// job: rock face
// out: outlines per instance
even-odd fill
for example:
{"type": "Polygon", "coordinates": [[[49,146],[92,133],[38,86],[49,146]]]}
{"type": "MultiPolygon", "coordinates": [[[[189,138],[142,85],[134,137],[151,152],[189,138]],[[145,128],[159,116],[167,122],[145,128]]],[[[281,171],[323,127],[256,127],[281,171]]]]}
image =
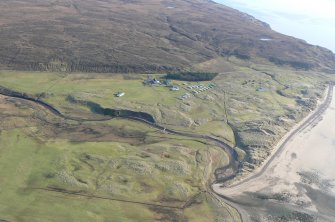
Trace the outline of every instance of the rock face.
{"type": "Polygon", "coordinates": [[[268,25],[248,15],[210,1],[202,0],[177,0],[107,0],[103,1],[93,0],[15,0],[0,2],[0,68],[9,68],[27,70],[79,71],[94,72],[148,72],[171,71],[189,69],[195,64],[222,56],[235,56],[241,59],[249,60],[258,57],[263,58],[267,61],[281,65],[291,66],[298,69],[319,69],[331,71],[335,69],[335,58],[333,53],[326,49],[310,45],[303,41],[279,34],[271,30],[268,25]],[[261,41],[265,38],[272,41],[261,41]]]}

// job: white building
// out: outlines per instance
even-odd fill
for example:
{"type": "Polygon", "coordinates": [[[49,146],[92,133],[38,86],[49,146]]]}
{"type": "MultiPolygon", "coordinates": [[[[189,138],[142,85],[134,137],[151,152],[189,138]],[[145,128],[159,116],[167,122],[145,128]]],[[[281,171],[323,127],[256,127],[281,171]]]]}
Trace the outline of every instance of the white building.
{"type": "Polygon", "coordinates": [[[121,97],[125,95],[125,93],[123,92],[118,92],[114,95],[116,95],[116,97],[121,97]]]}

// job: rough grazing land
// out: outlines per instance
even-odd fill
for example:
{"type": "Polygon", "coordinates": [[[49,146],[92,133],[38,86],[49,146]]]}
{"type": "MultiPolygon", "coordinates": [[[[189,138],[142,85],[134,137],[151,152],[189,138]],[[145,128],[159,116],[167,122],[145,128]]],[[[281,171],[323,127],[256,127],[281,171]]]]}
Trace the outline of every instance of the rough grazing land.
{"type": "Polygon", "coordinates": [[[248,15],[207,0],[196,0],[192,1],[184,0],[175,1],[169,0],[109,0],[103,1],[81,0],[9,0],[0,2],[0,67],[4,67],[23,70],[37,70],[101,72],[146,72],[171,71],[192,69],[193,65],[223,56],[225,57],[234,56],[246,60],[253,60],[258,57],[262,58],[269,63],[279,64],[301,69],[311,69],[334,70],[334,54],[323,48],[310,45],[303,41],[279,34],[271,30],[268,25],[248,15]],[[272,41],[261,41],[262,38],[272,39],[272,41]]]}
{"type": "Polygon", "coordinates": [[[236,212],[228,206],[220,204],[206,192],[208,180],[212,180],[212,170],[219,166],[225,166],[225,154],[219,148],[185,138],[163,134],[136,122],[120,120],[113,120],[101,122],[85,122],[71,121],[57,117],[35,104],[23,100],[0,96],[1,119],[0,152],[1,167],[0,172],[0,207],[1,219],[12,221],[90,221],[94,220],[133,221],[189,221],[203,221],[207,219],[215,220],[219,218],[231,221],[236,212]]]}

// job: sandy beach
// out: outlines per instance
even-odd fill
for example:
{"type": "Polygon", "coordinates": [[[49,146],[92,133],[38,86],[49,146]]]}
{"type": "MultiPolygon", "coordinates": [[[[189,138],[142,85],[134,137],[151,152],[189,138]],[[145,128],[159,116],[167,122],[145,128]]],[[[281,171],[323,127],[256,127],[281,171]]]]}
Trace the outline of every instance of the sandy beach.
{"type": "MultiPolygon", "coordinates": [[[[253,179],[241,183],[236,186],[222,188],[219,184],[214,186],[215,191],[237,201],[249,211],[251,216],[266,221],[273,221],[268,217],[281,205],[285,205],[286,208],[292,209],[296,208],[305,213],[319,219],[317,215],[323,214],[322,221],[335,221],[335,204],[328,204],[327,209],[324,209],[325,201],[333,201],[335,193],[335,120],[335,100],[333,99],[327,110],[309,126],[298,133],[286,143],[282,151],[278,153],[267,166],[264,173],[253,179]],[[259,215],[254,215],[255,209],[260,211],[259,215]],[[271,206],[271,210],[267,209],[266,205],[271,206]]],[[[333,98],[335,97],[335,93],[333,93],[333,98]]],[[[254,173],[263,169],[261,168],[254,173]]],[[[274,152],[277,152],[275,147],[274,152]]]]}

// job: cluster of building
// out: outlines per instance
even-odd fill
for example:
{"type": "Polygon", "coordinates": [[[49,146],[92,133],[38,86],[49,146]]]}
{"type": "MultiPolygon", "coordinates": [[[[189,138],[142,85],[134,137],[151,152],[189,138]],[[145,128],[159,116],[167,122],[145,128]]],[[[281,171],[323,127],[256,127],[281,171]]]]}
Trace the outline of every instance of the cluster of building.
{"type": "Polygon", "coordinates": [[[162,80],[162,81],[155,79],[157,78],[153,78],[149,76],[148,77],[144,82],[143,81],[144,85],[153,86],[159,86],[164,85],[170,88],[171,91],[178,91],[180,90],[179,86],[173,85],[172,86],[172,81],[168,79],[162,80]]]}
{"type": "MultiPolygon", "coordinates": [[[[190,93],[187,93],[186,93],[179,97],[179,99],[184,100],[189,99],[191,96],[190,92],[191,93],[195,95],[196,94],[203,92],[215,87],[216,85],[213,83],[211,83],[206,86],[203,84],[196,84],[190,85],[189,83],[185,83],[184,81],[183,86],[184,84],[183,88],[188,89],[190,93]]],[[[164,86],[169,87],[171,91],[179,91],[180,89],[181,88],[177,85],[173,85],[171,80],[167,79],[161,80],[159,80],[148,75],[148,77],[143,83],[144,85],[153,86],[164,86]]],[[[117,97],[122,97],[126,94],[123,92],[116,92],[114,95],[117,97]]]]}
{"type": "Polygon", "coordinates": [[[146,85],[154,86],[158,86],[161,85],[161,82],[155,78],[153,78],[147,77],[149,78],[145,80],[144,83],[146,85]]]}
{"type": "Polygon", "coordinates": [[[192,85],[188,86],[189,89],[193,90],[192,93],[195,94],[202,93],[200,92],[206,91],[216,86],[214,85],[216,84],[211,83],[207,86],[203,85],[204,84],[192,85]]]}

